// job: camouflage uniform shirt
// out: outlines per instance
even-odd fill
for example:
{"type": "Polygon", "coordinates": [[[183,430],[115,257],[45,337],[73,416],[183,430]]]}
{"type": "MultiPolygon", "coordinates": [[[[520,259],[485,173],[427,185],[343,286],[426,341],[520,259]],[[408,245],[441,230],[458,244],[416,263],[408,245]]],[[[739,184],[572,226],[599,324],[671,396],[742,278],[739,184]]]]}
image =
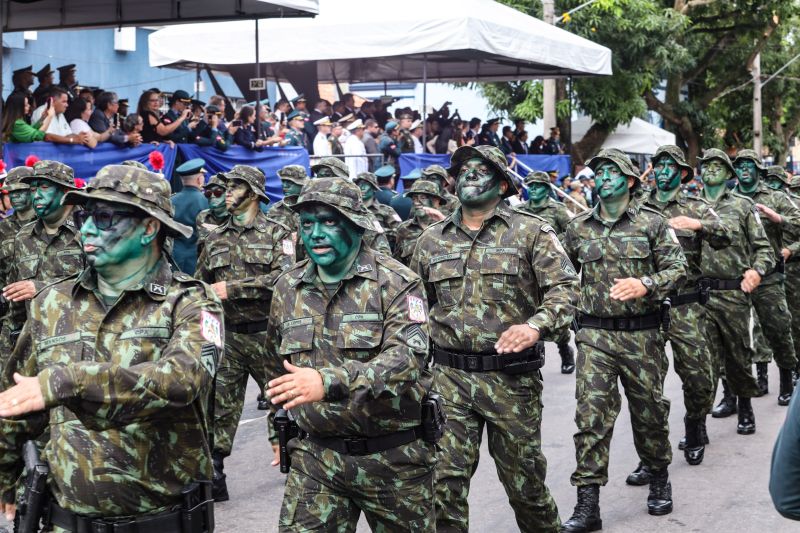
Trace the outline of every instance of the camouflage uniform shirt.
{"type": "Polygon", "coordinates": [[[198,248],[201,248],[210,233],[227,221],[228,216],[221,219],[218,219],[209,209],[199,212],[196,218],[195,225],[198,238],[198,248]]]}
{"type": "Polygon", "coordinates": [[[536,215],[543,219],[552,226],[560,239],[562,239],[567,226],[572,218],[568,210],[565,205],[550,198],[547,198],[547,202],[544,206],[538,207],[533,206],[530,201],[520,205],[516,209],[528,212],[536,215]]]}

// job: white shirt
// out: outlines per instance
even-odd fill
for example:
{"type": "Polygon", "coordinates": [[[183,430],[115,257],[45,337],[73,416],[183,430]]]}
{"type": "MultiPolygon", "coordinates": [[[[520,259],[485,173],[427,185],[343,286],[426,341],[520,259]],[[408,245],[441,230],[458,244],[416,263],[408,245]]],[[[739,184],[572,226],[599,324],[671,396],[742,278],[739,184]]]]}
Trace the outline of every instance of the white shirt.
{"type": "MultiPolygon", "coordinates": [[[[57,114],[52,119],[46,131],[46,133],[54,134],[64,136],[68,136],[74,133],[73,132],[69,123],[65,120],[64,114],[57,114]]],[[[44,114],[46,104],[35,109],[32,115],[31,122],[33,124],[39,123],[41,121],[44,114]]]]}
{"type": "Polygon", "coordinates": [[[359,173],[368,172],[368,159],[366,156],[366,149],[362,141],[355,135],[350,135],[347,139],[344,145],[344,155],[349,156],[365,156],[363,157],[348,157],[344,159],[350,171],[350,178],[355,179],[359,173]]]}
{"type": "Polygon", "coordinates": [[[93,131],[87,122],[79,118],[75,118],[69,124],[72,134],[78,134],[84,132],[91,133],[92,135],[93,131]]]}
{"type": "Polygon", "coordinates": [[[313,147],[314,157],[324,157],[331,156],[332,154],[330,143],[328,139],[328,136],[320,132],[315,137],[313,143],[313,147]]]}
{"type": "Polygon", "coordinates": [[[414,147],[414,153],[416,154],[420,154],[424,153],[424,149],[421,142],[419,138],[413,135],[412,134],[412,138],[414,147]]]}

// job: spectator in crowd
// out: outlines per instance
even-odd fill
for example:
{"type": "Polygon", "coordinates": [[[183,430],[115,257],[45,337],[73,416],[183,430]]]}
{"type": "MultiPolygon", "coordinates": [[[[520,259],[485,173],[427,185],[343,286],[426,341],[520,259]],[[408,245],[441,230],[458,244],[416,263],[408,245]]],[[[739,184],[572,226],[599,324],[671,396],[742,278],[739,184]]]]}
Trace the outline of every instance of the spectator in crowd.
{"type": "Polygon", "coordinates": [[[17,92],[11,94],[5,102],[3,113],[2,132],[3,142],[26,143],[38,141],[45,141],[68,144],[75,142],[74,138],[46,132],[55,115],[55,109],[51,106],[47,107],[47,111],[44,115],[42,120],[31,125],[27,120],[27,116],[30,114],[31,106],[29,97],[25,93],[17,92]]]}
{"type": "MultiPolygon", "coordinates": [[[[142,142],[142,132],[144,125],[144,119],[137,113],[132,113],[125,117],[122,123],[122,131],[126,134],[127,140],[126,146],[133,147],[139,146],[142,142]]],[[[152,144],[158,144],[158,141],[152,141],[152,144]]]]}
{"type": "Polygon", "coordinates": [[[309,114],[309,119],[312,124],[314,124],[318,121],[324,117],[330,117],[331,112],[330,109],[330,103],[324,99],[320,99],[315,102],[314,107],[309,114]]]}
{"type": "Polygon", "coordinates": [[[91,88],[87,87],[82,87],[78,92],[78,98],[82,98],[88,101],[94,106],[96,99],[95,91],[91,88]]]}
{"type": "Polygon", "coordinates": [[[72,133],[77,135],[86,134],[88,138],[84,143],[88,148],[96,148],[100,135],[95,133],[90,126],[88,122],[93,112],[93,107],[90,101],[83,98],[78,98],[73,100],[65,113],[65,119],[69,123],[72,133]]]}
{"type": "Polygon", "coordinates": [[[545,150],[545,154],[556,155],[564,154],[564,148],[560,140],[560,130],[557,126],[550,129],[550,136],[546,143],[545,150]]]}
{"type": "MultiPolygon", "coordinates": [[[[568,176],[565,176],[562,181],[560,189],[568,195],[571,191],[572,178],[568,176]]],[[[563,198],[559,198],[560,201],[563,198]]]]}
{"type": "Polygon", "coordinates": [[[418,119],[411,124],[410,129],[411,138],[413,143],[414,149],[414,154],[419,154],[424,153],[424,149],[422,145],[421,139],[423,134],[423,124],[422,120],[418,119]]]}
{"type": "Polygon", "coordinates": [[[241,124],[234,136],[234,144],[242,146],[255,151],[261,151],[266,144],[266,141],[257,138],[256,132],[254,126],[256,118],[255,111],[252,106],[243,106],[239,112],[241,124]]]}
{"type": "Polygon", "coordinates": [[[221,95],[214,95],[209,98],[208,104],[216,106],[219,110],[220,114],[220,119],[218,128],[222,131],[229,133],[233,135],[234,132],[228,132],[228,123],[226,117],[227,102],[225,97],[221,95]]]}
{"type": "Polygon", "coordinates": [[[359,118],[348,126],[348,130],[351,134],[347,139],[344,146],[344,155],[348,156],[345,161],[349,169],[351,179],[355,179],[360,174],[368,171],[368,158],[366,157],[366,151],[365,146],[362,140],[365,128],[363,123],[359,118]]]}
{"type": "Polygon", "coordinates": [[[313,153],[316,158],[328,157],[332,155],[330,137],[333,124],[328,116],[324,116],[313,122],[317,129],[317,133],[313,142],[313,153]]]}
{"type": "Polygon", "coordinates": [[[127,144],[128,140],[124,132],[114,127],[112,122],[116,120],[119,109],[119,102],[117,94],[113,92],[104,91],[99,94],[97,101],[97,106],[93,112],[88,122],[92,131],[98,134],[98,142],[103,142],[110,141],[116,145],[123,146],[127,144]]]}
{"type": "Polygon", "coordinates": [[[335,156],[344,154],[344,149],[341,140],[343,138],[344,130],[342,124],[338,122],[334,122],[332,126],[331,133],[329,136],[329,140],[331,147],[331,153],[335,156]]]}
{"type": "Polygon", "coordinates": [[[514,122],[514,128],[513,133],[515,138],[518,138],[521,134],[521,133],[525,131],[525,120],[523,119],[516,119],[514,122]]]}
{"type": "Polygon", "coordinates": [[[169,98],[169,110],[162,116],[160,120],[162,124],[169,127],[177,123],[176,127],[166,134],[159,132],[162,137],[167,138],[176,143],[189,143],[192,132],[199,122],[200,117],[195,115],[191,109],[190,105],[193,101],[185,90],[176,90],[169,98]]]}
{"type": "Polygon", "coordinates": [[[356,116],[362,120],[365,124],[369,120],[375,120],[375,116],[374,111],[375,106],[374,102],[370,101],[364,101],[356,116]]]}
{"type": "Polygon", "coordinates": [[[469,128],[466,134],[466,140],[474,140],[477,144],[477,140],[481,132],[481,126],[482,120],[474,116],[469,122],[469,128]]]}
{"type": "Polygon", "coordinates": [[[121,123],[124,118],[128,116],[129,112],[129,102],[128,98],[118,99],[119,107],[118,105],[117,120],[114,126],[121,127],[121,123]]]}
{"type": "Polygon", "coordinates": [[[160,108],[162,100],[160,92],[156,90],[151,89],[144,92],[140,97],[137,108],[137,113],[143,118],[144,124],[142,131],[142,135],[143,141],[149,143],[154,141],[161,142],[175,131],[182,123],[188,119],[191,112],[189,109],[185,109],[183,113],[179,115],[177,119],[168,124],[163,123],[160,119],[160,108]]]}
{"type": "Polygon", "coordinates": [[[31,120],[33,124],[42,123],[44,114],[47,113],[52,109],[53,115],[46,130],[47,133],[55,135],[59,139],[67,139],[66,144],[86,144],[89,140],[89,135],[84,133],[76,135],[72,131],[64,115],[69,104],[68,96],[66,92],[58,86],[51,87],[51,96],[47,103],[34,110],[31,120]]]}
{"type": "MultiPolygon", "coordinates": [[[[376,120],[372,118],[369,118],[364,121],[365,127],[364,135],[361,141],[364,143],[367,155],[373,155],[380,154],[380,151],[378,147],[378,138],[380,134],[380,129],[376,120]]],[[[381,165],[378,157],[368,157],[368,161],[369,171],[372,172],[381,165]]]]}
{"type": "Polygon", "coordinates": [[[33,94],[36,108],[37,107],[45,104],[50,94],[50,89],[54,83],[53,75],[55,71],[52,69],[49,63],[36,73],[38,81],[38,85],[33,94]]]}
{"type": "Polygon", "coordinates": [[[57,68],[59,75],[59,84],[56,86],[61,88],[68,96],[68,100],[78,97],[77,90],[78,85],[76,75],[76,66],[73,64],[68,64],[57,68]]]}
{"type": "Polygon", "coordinates": [[[227,134],[219,128],[220,116],[222,115],[216,105],[210,104],[204,110],[204,115],[193,131],[192,142],[200,146],[213,146],[221,151],[227,150],[229,146],[229,140],[227,134]]]}
{"type": "MultiPolygon", "coordinates": [[[[569,195],[574,200],[587,209],[589,205],[583,190],[583,186],[579,180],[571,181],[569,195]]],[[[572,208],[577,206],[573,205],[574,206],[569,206],[571,211],[577,210],[572,208]]]]}
{"type": "Polygon", "coordinates": [[[353,114],[355,117],[355,99],[353,93],[347,93],[342,96],[341,102],[344,108],[343,115],[344,117],[348,114],[353,114]]]}
{"type": "Polygon", "coordinates": [[[502,130],[502,137],[500,141],[500,148],[506,156],[514,152],[513,147],[514,138],[514,134],[510,126],[504,126],[502,130]]]}
{"type": "Polygon", "coordinates": [[[522,130],[516,134],[514,139],[512,143],[512,148],[513,152],[517,154],[521,154],[525,155],[529,153],[528,142],[528,131],[522,130]]]}
{"type": "Polygon", "coordinates": [[[500,148],[500,139],[497,133],[499,126],[499,118],[491,118],[483,126],[479,135],[477,144],[482,145],[492,146],[500,148]]]}
{"type": "Polygon", "coordinates": [[[529,153],[534,154],[544,154],[545,152],[546,142],[543,136],[540,135],[535,137],[531,144],[529,149],[529,153]]]}
{"type": "Polygon", "coordinates": [[[283,125],[287,123],[287,119],[288,115],[291,110],[290,102],[285,98],[281,98],[276,104],[275,109],[275,113],[278,118],[279,123],[283,125]]]}

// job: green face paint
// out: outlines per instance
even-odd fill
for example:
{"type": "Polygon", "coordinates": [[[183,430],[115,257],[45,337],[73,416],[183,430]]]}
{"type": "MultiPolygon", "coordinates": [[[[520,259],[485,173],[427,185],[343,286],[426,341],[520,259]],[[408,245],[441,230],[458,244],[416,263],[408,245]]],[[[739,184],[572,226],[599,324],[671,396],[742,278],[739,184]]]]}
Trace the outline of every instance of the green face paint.
{"type": "Polygon", "coordinates": [[[361,234],[357,228],[335,209],[324,205],[313,205],[303,209],[300,215],[300,234],[309,257],[325,275],[329,279],[339,281],[346,275],[360,247],[361,241],[361,234]]]}
{"type": "MultiPolygon", "coordinates": [[[[767,186],[774,190],[782,190],[785,185],[780,179],[773,177],[767,177],[767,186]]],[[[13,204],[13,198],[12,200],[12,206],[13,204]]]]}
{"type": "Polygon", "coordinates": [[[613,201],[625,197],[628,193],[628,178],[615,163],[607,162],[600,165],[595,174],[595,189],[598,194],[601,201],[613,201]]]}
{"type": "Polygon", "coordinates": [[[282,188],[284,196],[298,196],[302,189],[302,185],[300,185],[291,181],[285,180],[281,180],[282,188]]]}
{"type": "Polygon", "coordinates": [[[360,180],[356,182],[361,191],[362,201],[367,202],[373,198],[374,194],[374,189],[370,183],[364,180],[360,180]]]}
{"type": "Polygon", "coordinates": [[[434,208],[433,201],[434,203],[434,198],[426,194],[413,194],[409,197],[411,198],[414,210],[414,216],[419,217],[423,216],[425,214],[424,207],[434,208]]]}
{"type": "Polygon", "coordinates": [[[653,170],[657,188],[662,191],[670,191],[674,190],[680,186],[681,178],[681,168],[672,156],[664,155],[654,162],[653,170]]]}
{"type": "Polygon", "coordinates": [[[65,207],[61,205],[61,200],[65,194],[64,189],[55,183],[45,179],[38,179],[30,182],[30,190],[34,209],[38,217],[47,221],[56,221],[62,217],[65,207]]]}
{"type": "Polygon", "coordinates": [[[758,184],[759,176],[758,170],[755,162],[749,159],[744,159],[735,163],[734,166],[738,178],[739,188],[742,192],[749,192],[755,190],[758,184]]]}
{"type": "Polygon", "coordinates": [[[319,168],[316,173],[316,177],[321,178],[325,178],[336,177],[333,170],[326,166],[322,166],[324,167],[319,168]]]}
{"type": "Polygon", "coordinates": [[[533,183],[527,186],[528,197],[530,201],[535,204],[539,204],[547,199],[550,191],[550,187],[548,184],[540,183],[533,183]]]}
{"type": "Polygon", "coordinates": [[[226,217],[228,214],[226,203],[226,191],[224,188],[214,185],[206,187],[206,191],[215,192],[222,192],[219,196],[212,194],[208,199],[209,209],[214,216],[219,219],[226,217]]]}
{"type": "Polygon", "coordinates": [[[437,174],[433,174],[431,175],[426,175],[426,179],[436,184],[438,188],[440,193],[443,192],[444,188],[444,181],[442,177],[437,174]]]}
{"type": "MultiPolygon", "coordinates": [[[[135,216],[128,217],[123,216],[114,225],[105,230],[98,229],[93,218],[89,217],[80,229],[80,241],[89,264],[102,274],[115,270],[125,270],[126,264],[135,271],[140,259],[147,256],[150,244],[156,235],[145,236],[145,226],[141,221],[141,217],[135,216]]],[[[88,202],[87,207],[88,212],[97,209],[107,209],[122,212],[136,213],[131,207],[123,205],[104,202],[88,202]]],[[[114,274],[114,278],[121,277],[114,274]]]]}
{"type": "Polygon", "coordinates": [[[712,159],[701,166],[701,178],[704,184],[712,186],[719,186],[732,177],[728,168],[723,162],[717,159],[712,159]]]}
{"type": "Polygon", "coordinates": [[[32,196],[29,190],[16,190],[9,193],[10,202],[15,211],[26,211],[32,208],[32,196]]]}
{"type": "Polygon", "coordinates": [[[457,196],[462,204],[469,207],[480,207],[498,199],[501,195],[501,179],[490,164],[481,158],[473,158],[464,163],[458,174],[456,188],[457,196]]]}

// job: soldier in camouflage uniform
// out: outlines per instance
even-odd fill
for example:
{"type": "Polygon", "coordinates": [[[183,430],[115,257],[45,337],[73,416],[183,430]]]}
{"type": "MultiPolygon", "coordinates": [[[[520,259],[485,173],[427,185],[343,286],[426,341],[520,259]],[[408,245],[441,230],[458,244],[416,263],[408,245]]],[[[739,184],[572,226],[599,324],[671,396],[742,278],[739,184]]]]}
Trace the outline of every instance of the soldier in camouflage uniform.
{"type": "MultiPolygon", "coordinates": [[[[0,487],[7,514],[14,499],[14,488],[22,468],[21,445],[49,428],[51,437],[43,451],[50,468],[48,492],[52,497],[49,517],[56,531],[120,531],[110,522],[123,521],[130,530],[169,533],[185,532],[181,527],[182,490],[195,481],[209,480],[212,472],[205,411],[216,362],[215,354],[223,347],[222,308],[210,288],[182,273],[173,273],[160,247],[166,235],[189,236],[193,229],[173,221],[169,184],[160,176],[137,168],[117,165],[102,168],[85,191],[69,190],[64,198],[65,204],[84,203],[87,209],[73,212],[89,267],[81,273],[43,287],[30,304],[30,316],[2,379],[0,404],[0,487]]],[[[191,531],[211,531],[210,525],[201,523],[204,508],[197,508],[190,518],[199,526],[191,531]]]]}
{"type": "Polygon", "coordinates": [[[259,201],[270,201],[264,192],[265,176],[261,171],[251,166],[237,165],[224,175],[227,181],[226,204],[231,216],[225,223],[209,234],[198,262],[197,278],[211,285],[223,303],[226,334],[225,356],[218,371],[214,411],[214,447],[212,456],[214,464],[214,497],[216,501],[226,501],[228,496],[224,466],[224,458],[230,455],[235,435],[242,412],[248,376],[252,376],[262,390],[266,382],[266,368],[262,351],[266,340],[267,318],[273,285],[279,274],[293,263],[294,247],[290,228],[270,219],[259,210],[259,201]]]}
{"type": "Polygon", "coordinates": [[[498,148],[486,146],[474,147],[463,146],[453,154],[448,172],[457,179],[456,187],[461,206],[448,218],[427,228],[419,239],[410,265],[423,278],[431,311],[435,389],[444,397],[449,428],[441,442],[436,477],[437,531],[468,531],[468,498],[470,479],[478,464],[478,454],[484,427],[488,427],[489,448],[522,532],[553,532],[559,529],[558,509],[545,483],[547,461],[541,451],[542,380],[539,369],[544,362],[537,342],[559,334],[570,322],[578,294],[577,276],[552,227],[533,215],[512,210],[502,200],[518,192],[507,170],[506,158],[498,148]]]}
{"type": "Polygon", "coordinates": [[[623,152],[615,149],[603,149],[586,164],[594,171],[599,204],[591,211],[577,215],[568,226],[564,241],[567,254],[581,269],[581,301],[578,307],[576,343],[578,347],[576,386],[577,405],[575,419],[578,429],[574,437],[577,465],[570,482],[577,487],[577,502],[573,515],[564,525],[563,531],[575,532],[594,531],[602,528],[599,503],[599,487],[607,483],[610,445],[616,419],[621,408],[618,380],[623,384],[628,402],[636,450],[642,463],[650,472],[650,489],[647,502],[649,515],[671,514],[673,504],[668,472],[672,457],[669,435],[669,401],[663,394],[664,374],[667,368],[664,337],[660,330],[664,320],[660,304],[686,279],[686,262],[678,240],[661,214],[632,200],[634,189],[640,186],[638,175],[623,152]]]}
{"type": "MultiPolygon", "coordinates": [[[[567,226],[572,217],[565,205],[550,198],[551,185],[548,174],[540,171],[533,171],[526,176],[524,183],[528,193],[529,200],[525,203],[516,208],[536,215],[546,221],[557,232],[558,238],[562,240],[567,226]]],[[[564,328],[556,341],[561,360],[561,373],[570,375],[575,369],[575,357],[572,348],[569,344],[571,337],[569,328],[564,328]]]]}
{"type": "Polygon", "coordinates": [[[394,257],[405,265],[409,265],[417,240],[424,230],[433,223],[447,218],[439,210],[445,200],[440,194],[437,185],[430,181],[418,180],[412,186],[404,195],[412,200],[414,208],[412,217],[401,223],[397,230],[394,257]]]}
{"type": "Polygon", "coordinates": [[[413,115],[408,113],[404,113],[398,118],[399,122],[398,126],[399,128],[398,147],[401,153],[414,153],[414,144],[412,135],[410,131],[410,128],[413,122],[413,115]]]}
{"type": "Polygon", "coordinates": [[[198,257],[210,232],[216,229],[226,221],[229,217],[225,201],[227,185],[224,174],[219,173],[212,176],[204,187],[204,194],[208,200],[209,209],[201,211],[196,218],[196,223],[195,227],[198,235],[198,257]]]}
{"type": "MultiPolygon", "coordinates": [[[[685,435],[679,445],[689,465],[699,465],[704,457],[704,446],[709,443],[705,427],[707,415],[713,407],[715,389],[713,360],[706,344],[705,329],[705,301],[709,293],[701,294],[698,284],[702,275],[700,268],[704,241],[713,249],[721,249],[731,244],[731,232],[706,200],[684,194],[680,185],[694,179],[694,169],[686,160],[680,148],[674,145],[665,145],[658,148],[652,158],[656,187],[643,204],[663,214],[679,240],[687,261],[687,279],[681,290],[669,296],[673,310],[670,328],[664,335],[672,347],[675,370],[683,382],[685,435]]],[[[639,485],[649,483],[649,472],[641,463],[639,467],[627,480],[628,484],[639,485]]]]}
{"type": "Polygon", "coordinates": [[[282,184],[284,198],[272,206],[269,211],[269,217],[292,229],[293,235],[293,240],[297,243],[296,233],[298,229],[299,222],[296,215],[291,208],[296,201],[304,185],[308,182],[308,178],[305,168],[300,165],[289,165],[282,168],[277,172],[282,184]]]}
{"type": "Polygon", "coordinates": [[[763,278],[760,285],[750,296],[763,333],[763,341],[756,344],[756,361],[757,376],[763,383],[763,389],[767,389],[767,367],[773,355],[779,368],[780,384],[778,405],[788,406],[793,391],[792,371],[796,369],[797,363],[790,321],[786,319],[789,312],[784,285],[784,261],[782,250],[788,241],[784,232],[788,229],[800,232],[800,210],[788,196],[769,187],[762,179],[766,173],[766,169],[757,153],[752,150],[741,150],[733,162],[739,180],[735,191],[753,200],[759,212],[764,228],[777,260],[776,267],[763,278]]]}
{"type": "MultiPolygon", "coordinates": [[[[785,282],[786,298],[792,318],[792,335],[795,346],[795,354],[800,353],[800,232],[788,227],[786,233],[787,238],[781,253],[785,263],[785,282]]],[[[783,167],[776,165],[767,167],[767,184],[770,188],[783,191],[794,205],[800,207],[800,197],[795,194],[796,189],[791,189],[792,183],[783,167]]],[[[800,184],[800,176],[794,176],[795,183],[800,184]]],[[[796,368],[793,382],[796,387],[797,375],[796,368]]],[[[800,360],[797,366],[800,367],[800,360]]]]}
{"type": "Polygon", "coordinates": [[[435,518],[433,500],[434,444],[420,438],[421,403],[432,382],[426,366],[428,351],[427,309],[422,283],[417,275],[392,258],[363,245],[360,237],[373,223],[361,204],[360,189],[344,178],[325,178],[310,181],[294,206],[300,217],[300,234],[309,259],[297,263],[276,282],[266,338],[271,381],[266,392],[274,404],[288,408],[307,437],[289,442],[292,463],[285,490],[279,525],[280,532],[321,531],[355,531],[361,510],[374,532],[433,532],[435,518]]]}
{"type": "Polygon", "coordinates": [[[383,229],[390,246],[394,246],[396,235],[396,231],[402,220],[395,210],[392,207],[382,204],[375,199],[375,193],[380,190],[376,178],[373,173],[365,172],[359,174],[353,182],[362,190],[362,206],[376,218],[383,229]]]}
{"type": "Polygon", "coordinates": [[[460,204],[457,197],[448,191],[447,188],[449,177],[445,168],[439,165],[430,165],[422,170],[420,179],[435,183],[439,189],[439,194],[445,199],[445,203],[439,209],[445,216],[449,216],[460,204]]]}
{"type": "Polygon", "coordinates": [[[728,155],[717,149],[709,149],[699,158],[703,183],[703,198],[711,203],[712,207],[732,232],[732,245],[716,251],[704,242],[700,269],[706,278],[705,282],[712,290],[711,297],[706,306],[707,328],[707,345],[712,354],[715,370],[723,372],[723,399],[712,411],[712,417],[719,418],[730,416],[738,412],[738,434],[751,434],[755,432],[755,421],[750,398],[758,395],[758,386],[752,374],[753,353],[749,331],[751,302],[750,295],[775,264],[775,257],[754,204],[751,199],[727,188],[726,183],[736,175],[728,155]]]}
{"type": "Polygon", "coordinates": [[[9,301],[9,309],[3,320],[1,339],[4,344],[0,348],[6,354],[10,352],[14,345],[13,339],[18,335],[26,319],[26,304],[44,285],[83,270],[84,258],[77,237],[77,229],[71,216],[73,205],[62,205],[62,200],[67,191],[76,190],[72,168],[58,162],[41,160],[32,167],[32,173],[22,177],[21,181],[29,186],[37,219],[21,227],[13,241],[13,253],[9,260],[9,269],[2,295],[9,301]]]}
{"type": "MultiPolygon", "coordinates": [[[[311,166],[311,171],[317,178],[324,177],[338,177],[349,180],[349,170],[346,164],[339,159],[334,157],[327,157],[320,160],[311,166]]],[[[372,229],[367,229],[362,237],[362,241],[369,247],[386,255],[392,255],[391,251],[391,247],[380,223],[371,213],[367,213],[372,220],[372,229]]]]}

